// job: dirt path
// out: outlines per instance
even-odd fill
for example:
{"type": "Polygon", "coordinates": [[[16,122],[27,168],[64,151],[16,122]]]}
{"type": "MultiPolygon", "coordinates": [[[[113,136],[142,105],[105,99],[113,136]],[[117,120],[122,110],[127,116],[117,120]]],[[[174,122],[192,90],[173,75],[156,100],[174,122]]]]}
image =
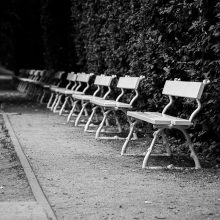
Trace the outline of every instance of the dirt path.
{"type": "Polygon", "coordinates": [[[32,105],[20,104],[20,106],[6,105],[5,111],[12,112],[21,112],[21,115],[10,115],[9,118],[16,133],[33,167],[35,172],[59,219],[161,219],[220,219],[220,197],[219,170],[193,171],[186,170],[182,171],[151,171],[141,169],[141,164],[143,157],[119,157],[122,141],[105,142],[103,141],[96,141],[93,134],[84,133],[81,127],[73,127],[65,122],[65,118],[51,113],[43,108],[36,105],[32,105]]]}

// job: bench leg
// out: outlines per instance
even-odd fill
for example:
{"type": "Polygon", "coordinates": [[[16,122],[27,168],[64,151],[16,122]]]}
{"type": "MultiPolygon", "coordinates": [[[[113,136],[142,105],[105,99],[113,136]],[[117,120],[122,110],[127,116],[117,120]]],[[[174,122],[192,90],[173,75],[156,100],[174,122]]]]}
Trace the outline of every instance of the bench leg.
{"type": "Polygon", "coordinates": [[[51,95],[47,104],[47,108],[50,108],[54,95],[54,93],[51,93],[51,95]]]}
{"type": "MultiPolygon", "coordinates": [[[[107,118],[106,117],[105,124],[107,126],[109,126],[109,122],[107,118]]],[[[101,110],[104,117],[105,112],[103,108],[101,108],[101,110]]]]}
{"type": "Polygon", "coordinates": [[[191,139],[189,135],[186,131],[186,130],[179,128],[180,132],[181,130],[182,132],[183,133],[185,137],[187,142],[186,142],[188,145],[190,149],[190,153],[191,151],[190,155],[193,159],[195,163],[195,169],[200,169],[201,167],[199,160],[194,150],[193,143],[192,145],[191,139]]]}
{"type": "Polygon", "coordinates": [[[26,83],[22,82],[20,87],[20,91],[23,92],[24,90],[25,84],[26,83]]]}
{"type": "Polygon", "coordinates": [[[19,89],[20,92],[24,92],[25,83],[23,81],[20,87],[20,91],[19,89]]]}
{"type": "Polygon", "coordinates": [[[17,90],[20,91],[21,87],[21,86],[22,85],[20,81],[17,85],[17,90]]]}
{"type": "Polygon", "coordinates": [[[87,130],[88,132],[88,129],[94,115],[95,115],[96,111],[99,107],[100,106],[95,106],[92,110],[92,112],[84,128],[85,133],[87,130]]]}
{"type": "Polygon", "coordinates": [[[128,121],[130,125],[130,130],[125,142],[124,143],[121,151],[121,155],[125,154],[127,149],[128,144],[132,137],[134,131],[135,125],[136,125],[138,121],[135,121],[133,124],[132,122],[129,118],[128,121]]]}
{"type": "Polygon", "coordinates": [[[46,94],[46,91],[44,90],[40,100],[40,104],[43,104],[43,101],[46,94]]]}
{"type": "Polygon", "coordinates": [[[58,98],[58,94],[56,94],[55,97],[54,101],[51,107],[50,108],[50,109],[52,112],[57,102],[58,98]]]}
{"type": "Polygon", "coordinates": [[[117,115],[115,111],[114,110],[115,121],[116,119],[116,124],[118,128],[118,132],[121,133],[122,132],[122,128],[117,115]]]}
{"type": "Polygon", "coordinates": [[[39,104],[42,94],[42,89],[41,91],[38,87],[37,92],[37,101],[39,104]]]}
{"type": "Polygon", "coordinates": [[[27,85],[27,83],[24,83],[22,87],[22,92],[25,92],[27,85]]]}
{"type": "Polygon", "coordinates": [[[107,118],[107,116],[112,110],[113,109],[109,110],[108,109],[105,113],[104,111],[104,116],[102,121],[99,126],[96,132],[95,139],[99,139],[99,135],[105,122],[107,118]]]}
{"type": "Polygon", "coordinates": [[[62,96],[63,95],[58,95],[58,99],[53,109],[54,114],[56,111],[57,113],[57,109],[60,103],[62,96]]]}
{"type": "Polygon", "coordinates": [[[73,114],[75,109],[76,109],[77,103],[80,101],[78,100],[77,100],[73,102],[73,105],[71,110],[67,118],[67,122],[69,122],[73,114]]]}
{"type": "Polygon", "coordinates": [[[89,115],[88,112],[86,108],[84,108],[84,112],[85,116],[89,117],[87,116],[89,115]]]}
{"type": "MultiPolygon", "coordinates": [[[[83,104],[82,103],[82,107],[80,112],[77,117],[75,121],[75,126],[78,126],[79,121],[82,115],[86,108],[86,107],[89,103],[88,102],[83,104]]],[[[87,114],[86,116],[88,116],[88,112],[86,110],[87,114]]]]}
{"type": "Polygon", "coordinates": [[[26,93],[28,89],[28,83],[25,83],[24,87],[23,88],[23,92],[26,93]]]}
{"type": "Polygon", "coordinates": [[[62,114],[68,101],[69,97],[67,96],[65,99],[65,100],[59,112],[59,115],[63,115],[62,114]]]}
{"type": "Polygon", "coordinates": [[[21,83],[20,83],[18,88],[20,92],[23,92],[24,84],[22,81],[21,83]]]}
{"type": "Polygon", "coordinates": [[[162,130],[163,129],[157,129],[159,130],[155,131],[153,135],[154,137],[149,148],[148,147],[147,152],[145,156],[143,161],[142,168],[145,168],[147,166],[149,157],[152,151],[155,144],[157,138],[159,134],[162,130]]]}
{"type": "Polygon", "coordinates": [[[161,133],[162,138],[163,142],[163,146],[165,146],[167,152],[167,156],[171,156],[172,154],[170,147],[167,140],[166,135],[164,132],[164,129],[161,133]]]}

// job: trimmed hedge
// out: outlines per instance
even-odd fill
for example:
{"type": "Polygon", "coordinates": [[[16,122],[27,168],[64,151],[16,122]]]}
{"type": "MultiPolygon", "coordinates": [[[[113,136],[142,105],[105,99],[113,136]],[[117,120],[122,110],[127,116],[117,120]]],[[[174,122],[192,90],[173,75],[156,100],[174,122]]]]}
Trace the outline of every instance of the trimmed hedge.
{"type": "MultiPolygon", "coordinates": [[[[71,0],[71,21],[76,34],[72,35],[75,46],[78,60],[77,64],[80,70],[90,72],[110,74],[115,74],[119,76],[128,75],[145,75],[146,77],[141,86],[141,100],[135,105],[139,109],[146,109],[151,110],[162,109],[166,102],[161,94],[164,83],[166,79],[180,78],[184,80],[200,81],[207,78],[211,81],[205,90],[202,100],[203,104],[203,109],[196,118],[196,122],[193,131],[193,139],[201,150],[206,153],[219,152],[220,128],[220,101],[219,97],[220,87],[220,44],[219,40],[220,30],[220,3],[216,0],[211,1],[205,0],[180,0],[180,1],[168,0],[71,0]]],[[[195,103],[189,104],[186,100],[176,106],[180,109],[189,105],[179,116],[183,117],[190,114],[195,107],[195,103]]]]}

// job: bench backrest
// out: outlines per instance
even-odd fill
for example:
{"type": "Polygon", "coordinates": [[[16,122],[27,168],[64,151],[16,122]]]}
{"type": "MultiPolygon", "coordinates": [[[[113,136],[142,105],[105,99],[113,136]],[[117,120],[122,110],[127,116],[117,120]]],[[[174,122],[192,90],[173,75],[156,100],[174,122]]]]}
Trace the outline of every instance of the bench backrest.
{"type": "Polygon", "coordinates": [[[43,77],[45,74],[45,70],[38,70],[39,76],[43,77]]]}
{"type": "Polygon", "coordinates": [[[88,83],[92,75],[95,75],[92,73],[88,74],[84,73],[79,73],[78,72],[76,81],[81,82],[88,83]]]}
{"type": "Polygon", "coordinates": [[[93,73],[87,74],[83,72],[84,73],[77,73],[76,84],[77,82],[76,87],[74,85],[74,90],[78,91],[82,91],[84,94],[88,89],[90,85],[89,84],[89,83],[90,78],[94,75],[93,73]]]}
{"type": "Polygon", "coordinates": [[[77,77],[77,74],[73,73],[75,72],[70,72],[69,74],[68,72],[67,79],[69,81],[76,81],[77,77]]]}
{"type": "Polygon", "coordinates": [[[30,71],[29,69],[29,74],[32,75],[34,75],[35,71],[36,70],[32,69],[30,71]]]}
{"type": "Polygon", "coordinates": [[[112,79],[116,76],[109,76],[101,75],[97,75],[94,82],[95,85],[106,86],[110,86],[112,79]]]}
{"type": "Polygon", "coordinates": [[[40,75],[39,74],[39,70],[34,70],[34,71],[33,75],[36,76],[40,75]]]}
{"type": "Polygon", "coordinates": [[[169,96],[170,101],[164,108],[162,112],[162,114],[165,114],[169,107],[172,105],[173,101],[172,96],[188,98],[195,99],[197,103],[197,107],[192,113],[188,120],[191,121],[192,121],[196,114],[200,111],[201,107],[201,104],[199,99],[201,98],[204,88],[205,85],[209,83],[209,80],[205,80],[202,82],[190,82],[174,80],[174,81],[167,80],[165,83],[164,88],[162,93],[169,96]]]}
{"type": "Polygon", "coordinates": [[[28,78],[32,78],[35,77],[35,70],[31,69],[32,70],[28,70],[28,78]]]}
{"type": "Polygon", "coordinates": [[[140,82],[144,77],[145,76],[136,77],[132,77],[127,76],[123,77],[120,77],[116,87],[121,89],[121,93],[119,95],[116,99],[117,102],[121,100],[125,93],[124,89],[129,89],[130,91],[131,98],[129,103],[132,107],[133,102],[137,99],[139,95],[138,92],[138,87],[140,82]],[[131,94],[134,92],[132,91],[135,91],[135,95],[131,94]]]}
{"type": "Polygon", "coordinates": [[[106,97],[110,94],[111,90],[111,84],[112,80],[116,77],[116,75],[108,76],[101,74],[103,75],[97,75],[95,79],[94,84],[95,86],[96,84],[97,88],[94,92],[93,95],[94,97],[98,96],[99,97],[103,97],[101,98],[106,99],[106,97]],[[105,88],[108,88],[107,92],[106,90],[105,92],[105,88]],[[99,93],[99,96],[98,95],[99,93]]]}
{"type": "Polygon", "coordinates": [[[55,73],[54,78],[55,79],[61,79],[63,74],[64,74],[64,71],[59,71],[55,73]]]}
{"type": "Polygon", "coordinates": [[[177,81],[173,81],[167,80],[165,83],[162,94],[173,96],[190,98],[199,99],[200,99],[203,92],[204,87],[204,83],[202,82],[195,82],[177,81]]]}
{"type": "Polygon", "coordinates": [[[137,89],[140,81],[143,77],[142,76],[140,77],[132,77],[126,76],[124,77],[120,77],[117,85],[118,88],[129,89],[137,89]]]}

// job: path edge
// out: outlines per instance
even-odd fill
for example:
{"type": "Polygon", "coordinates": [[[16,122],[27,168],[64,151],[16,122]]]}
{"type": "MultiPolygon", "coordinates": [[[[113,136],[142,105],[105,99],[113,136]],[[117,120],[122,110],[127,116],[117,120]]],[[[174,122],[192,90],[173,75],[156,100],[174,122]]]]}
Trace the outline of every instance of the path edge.
{"type": "Polygon", "coordinates": [[[22,148],[22,146],[17,136],[14,131],[9,118],[8,115],[3,113],[3,118],[5,125],[6,129],[7,129],[11,139],[12,143],[14,146],[17,155],[20,161],[25,173],[30,186],[34,196],[36,200],[42,207],[45,211],[49,220],[57,220],[57,218],[46,196],[43,191],[37,178],[35,175],[33,170],[22,148]]]}

